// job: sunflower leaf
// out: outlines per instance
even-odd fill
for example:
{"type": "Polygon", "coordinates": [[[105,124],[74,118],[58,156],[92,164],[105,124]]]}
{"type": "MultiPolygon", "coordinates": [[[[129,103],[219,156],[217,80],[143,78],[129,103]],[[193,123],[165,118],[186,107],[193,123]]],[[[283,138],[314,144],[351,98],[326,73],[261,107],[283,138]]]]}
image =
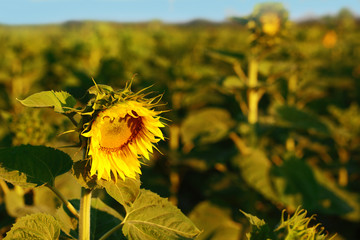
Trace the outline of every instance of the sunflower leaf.
{"type": "Polygon", "coordinates": [[[216,239],[221,240],[238,240],[243,233],[244,230],[241,224],[234,222],[231,217],[231,213],[230,209],[225,208],[218,206],[214,204],[209,201],[205,201],[198,204],[192,211],[189,216],[192,221],[203,231],[196,240],[216,239]]]}
{"type": "Polygon", "coordinates": [[[205,144],[214,143],[219,141],[226,137],[230,129],[234,126],[234,122],[231,118],[229,112],[223,109],[217,108],[206,108],[189,115],[184,121],[181,127],[181,134],[183,142],[187,145],[191,145],[195,143],[201,144],[205,144]]]}
{"type": "Polygon", "coordinates": [[[330,178],[326,174],[323,170],[315,166],[311,166],[305,161],[294,156],[290,156],[279,166],[273,166],[272,173],[273,184],[279,197],[279,201],[289,207],[294,208],[300,205],[302,205],[310,211],[316,211],[325,214],[335,214],[343,217],[349,220],[355,221],[359,221],[360,217],[360,205],[357,199],[359,199],[359,194],[350,192],[340,187],[330,178]]]}
{"type": "Polygon", "coordinates": [[[43,92],[36,93],[30,96],[23,100],[18,100],[19,102],[25,106],[30,107],[53,107],[55,112],[64,113],[70,111],[74,107],[76,103],[76,99],[73,96],[66,92],[62,91],[58,92],[52,91],[41,91],[43,92]]]}
{"type": "Polygon", "coordinates": [[[308,130],[323,134],[329,134],[329,130],[327,126],[323,123],[319,117],[314,114],[313,113],[298,109],[294,107],[285,105],[277,107],[276,112],[279,119],[278,123],[295,129],[304,130],[308,130]]]}
{"type": "MultiPolygon", "coordinates": [[[[98,198],[91,198],[91,218],[90,227],[91,225],[90,234],[90,240],[95,240],[99,239],[106,233],[111,229],[121,224],[123,217],[115,210],[106,204],[98,198]]],[[[58,217],[61,216],[62,222],[62,229],[67,235],[72,237],[78,240],[78,231],[77,229],[78,225],[76,222],[73,226],[73,221],[69,217],[69,212],[64,208],[58,211],[58,217]],[[66,213],[67,217],[63,215],[66,213]]],[[[125,239],[120,229],[111,234],[107,239],[110,240],[114,240],[125,239]]],[[[73,199],[69,201],[78,211],[80,208],[80,199],[73,199]]]]}
{"type": "Polygon", "coordinates": [[[21,239],[36,240],[58,239],[60,235],[60,227],[58,221],[52,216],[48,214],[40,213],[28,215],[17,220],[17,221],[13,226],[4,239],[5,240],[21,239]]]}
{"type": "Polygon", "coordinates": [[[177,208],[165,199],[150,191],[142,189],[136,200],[134,202],[132,206],[126,209],[127,213],[124,221],[123,222],[123,232],[127,239],[141,239],[148,240],[157,239],[161,240],[181,239],[193,239],[201,233],[194,224],[177,208]]]}
{"type": "Polygon", "coordinates": [[[121,204],[126,208],[131,206],[132,204],[136,199],[140,192],[140,180],[138,179],[126,178],[126,180],[125,181],[119,180],[115,183],[111,181],[107,181],[101,180],[98,181],[98,184],[104,187],[108,194],[121,204]]]}
{"type": "Polygon", "coordinates": [[[72,169],[72,173],[75,178],[82,187],[89,189],[95,189],[100,187],[98,184],[96,176],[90,176],[90,167],[91,169],[89,162],[86,160],[81,160],[83,161],[78,161],[74,163],[72,169]]]}
{"type": "Polygon", "coordinates": [[[14,147],[0,149],[0,178],[1,178],[11,183],[29,187],[39,186],[45,184],[53,185],[56,176],[60,175],[70,170],[73,162],[67,154],[59,150],[53,148],[42,146],[22,145],[14,147]]]}
{"type": "Polygon", "coordinates": [[[274,202],[278,202],[279,198],[273,186],[271,175],[271,170],[272,164],[265,154],[261,149],[255,149],[248,155],[239,155],[235,156],[234,161],[239,167],[241,172],[242,176],[247,184],[259,192],[268,199],[274,202]]]}

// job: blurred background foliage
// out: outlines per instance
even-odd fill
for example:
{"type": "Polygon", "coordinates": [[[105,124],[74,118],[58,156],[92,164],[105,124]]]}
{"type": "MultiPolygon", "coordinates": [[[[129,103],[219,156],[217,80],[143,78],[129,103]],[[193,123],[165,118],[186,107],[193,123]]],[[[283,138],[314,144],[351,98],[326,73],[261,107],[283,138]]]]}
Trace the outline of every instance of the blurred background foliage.
{"type": "MultiPolygon", "coordinates": [[[[244,239],[250,225],[239,209],[265,219],[272,227],[279,223],[282,208],[292,214],[300,205],[318,218],[330,233],[339,233],[334,239],[360,239],[360,201],[360,22],[345,8],[336,15],[294,23],[288,20],[288,13],[281,4],[264,4],[256,7],[251,15],[243,18],[235,17],[225,23],[213,23],[201,20],[180,24],[165,24],[159,21],[134,24],[95,22],[69,22],[58,25],[24,26],[0,26],[0,147],[28,144],[60,147],[75,144],[78,136],[57,134],[71,129],[72,123],[49,110],[24,109],[16,100],[42,90],[66,90],[82,102],[86,102],[85,91],[93,85],[91,77],[99,83],[121,88],[135,75],[133,90],[137,91],[150,85],[154,93],[164,93],[163,102],[168,103],[163,109],[171,109],[163,116],[168,119],[165,134],[169,140],[158,145],[162,154],[154,153],[151,161],[142,167],[142,186],[168,198],[192,219],[203,232],[198,239],[244,239]]],[[[2,234],[7,231],[16,218],[46,208],[55,211],[61,203],[46,189],[38,188],[30,190],[12,186],[1,181],[0,196],[0,228],[2,234]]],[[[69,188],[78,184],[67,174],[56,181],[56,186],[70,199],[79,197],[78,187],[69,188]]],[[[75,160],[80,160],[78,149],[62,148],[75,160]]],[[[99,189],[97,195],[116,209],[116,204],[99,189]]]]}

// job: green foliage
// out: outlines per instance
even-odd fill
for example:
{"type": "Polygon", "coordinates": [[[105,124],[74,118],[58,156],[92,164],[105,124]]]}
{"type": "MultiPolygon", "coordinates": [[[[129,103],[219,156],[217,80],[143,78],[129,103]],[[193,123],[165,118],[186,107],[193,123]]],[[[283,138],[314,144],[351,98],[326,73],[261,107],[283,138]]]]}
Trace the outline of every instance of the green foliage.
{"type": "Polygon", "coordinates": [[[132,205],[125,210],[127,210],[125,218],[123,222],[123,234],[129,239],[193,239],[201,233],[192,222],[177,208],[165,199],[158,196],[158,195],[147,190],[141,190],[139,195],[132,205]]]}
{"type": "Polygon", "coordinates": [[[40,145],[46,144],[50,137],[56,134],[53,125],[49,122],[43,119],[44,114],[38,109],[27,109],[31,111],[25,111],[15,116],[14,117],[11,122],[10,127],[11,133],[15,135],[12,140],[12,144],[16,146],[21,144],[40,145]]]}
{"type": "Polygon", "coordinates": [[[205,201],[198,204],[194,210],[190,213],[189,217],[194,223],[202,232],[197,239],[201,240],[206,239],[231,240],[235,240],[239,239],[243,231],[242,226],[238,223],[232,220],[229,209],[225,209],[207,201],[205,201]]]}
{"type": "Polygon", "coordinates": [[[302,110],[300,110],[294,107],[290,106],[279,106],[276,110],[279,117],[280,123],[281,124],[282,123],[286,126],[297,129],[298,130],[304,130],[313,131],[324,134],[328,134],[330,132],[329,131],[326,125],[315,115],[302,110]]]}
{"type": "Polygon", "coordinates": [[[313,168],[314,174],[318,182],[322,186],[319,190],[319,199],[322,206],[318,208],[323,212],[329,214],[337,214],[343,217],[352,221],[358,222],[360,219],[360,209],[359,200],[360,198],[359,193],[349,191],[341,187],[333,180],[328,178],[324,173],[324,172],[317,168],[313,168]]]}
{"type": "MultiPolygon", "coordinates": [[[[124,182],[104,182],[89,174],[89,160],[77,161],[83,156],[79,148],[63,148],[74,160],[73,173],[33,180],[33,173],[18,171],[30,165],[33,155],[29,155],[13,170],[0,165],[0,234],[9,231],[11,224],[26,214],[42,211],[56,215],[61,225],[61,237],[77,238],[78,220],[62,203],[57,195],[46,188],[38,187],[56,177],[54,186],[68,199],[80,198],[80,186],[93,190],[95,197],[106,203],[93,206],[92,215],[105,216],[92,223],[97,239],[112,228],[116,230],[108,239],[124,239],[124,217],[143,217],[129,211],[144,194],[140,186],[166,197],[187,215],[202,232],[198,235],[198,239],[245,239],[246,223],[238,211],[253,212],[271,229],[278,221],[279,209],[287,209],[291,214],[300,205],[312,213],[317,213],[330,233],[339,232],[337,239],[359,239],[358,227],[360,212],[359,180],[360,172],[359,152],[360,84],[359,25],[352,13],[343,9],[339,14],[311,21],[289,23],[286,10],[279,4],[261,4],[238,24],[233,22],[214,24],[202,21],[179,25],[156,22],[137,24],[123,24],[96,22],[71,22],[60,25],[38,26],[0,26],[0,131],[0,147],[7,147],[23,144],[54,146],[79,146],[79,134],[56,135],[62,132],[71,132],[71,123],[46,110],[25,111],[13,99],[20,98],[25,105],[36,107],[49,107],[60,113],[71,117],[74,110],[92,115],[102,108],[101,101],[94,109],[86,103],[98,89],[93,86],[92,76],[102,91],[108,93],[125,86],[127,80],[132,79],[135,92],[153,84],[152,91],[163,94],[162,102],[168,104],[160,110],[171,110],[162,116],[169,120],[163,134],[170,139],[157,145],[162,154],[154,153],[142,168],[141,181],[128,179],[124,182]],[[257,105],[258,119],[254,124],[248,121],[250,103],[257,105]],[[249,86],[250,75],[258,81],[249,86]],[[43,91],[27,98],[32,91],[43,91]],[[255,93],[257,102],[248,98],[255,93]]],[[[128,236],[154,230],[147,227],[141,231],[129,222],[126,226],[128,236]]],[[[290,220],[274,233],[280,240],[293,225],[290,220]]],[[[6,148],[0,150],[0,159],[14,153],[6,148]]],[[[83,126],[75,116],[71,122],[83,126]]],[[[56,160],[56,168],[62,168],[61,161],[56,160]]],[[[44,161],[53,164],[51,156],[44,161]]],[[[43,166],[36,161],[36,168],[43,166]]],[[[78,203],[70,202],[78,208],[78,203]]]]}
{"type": "Polygon", "coordinates": [[[225,110],[217,108],[206,108],[189,115],[184,121],[181,130],[181,134],[184,144],[189,145],[196,143],[200,145],[205,144],[217,142],[227,136],[232,126],[233,128],[234,123],[230,116],[230,114],[225,110]]]}
{"type": "Polygon", "coordinates": [[[264,195],[267,198],[275,202],[278,200],[278,196],[276,192],[273,187],[271,180],[271,169],[272,165],[270,161],[262,150],[258,149],[254,149],[251,154],[243,156],[239,155],[234,158],[235,163],[240,167],[241,175],[244,179],[247,184],[264,195]]]}
{"type": "Polygon", "coordinates": [[[31,107],[53,107],[55,112],[64,113],[72,110],[76,103],[76,99],[73,98],[69,93],[65,92],[44,91],[42,92],[36,93],[30,96],[23,100],[19,100],[24,106],[31,107]]]}
{"type": "Polygon", "coordinates": [[[335,183],[324,175],[321,170],[315,167],[311,167],[305,162],[293,156],[288,157],[280,166],[274,166],[261,150],[255,148],[250,155],[244,156],[238,156],[233,159],[240,168],[242,176],[249,186],[251,186],[268,199],[275,203],[284,204],[293,210],[302,203],[306,209],[324,213],[341,215],[347,218],[358,219],[359,205],[356,200],[360,197],[356,194],[350,193],[342,189],[335,183]]]}
{"type": "Polygon", "coordinates": [[[311,167],[303,161],[294,157],[289,157],[280,167],[274,168],[275,176],[282,177],[284,178],[282,180],[278,179],[276,181],[280,195],[284,197],[284,201],[293,206],[294,208],[302,203],[306,209],[331,214],[337,214],[346,217],[351,211],[353,217],[357,215],[358,217],[359,207],[357,203],[356,203],[359,196],[354,195],[344,190],[343,190],[332,181],[326,178],[322,172],[316,167],[311,167]]]}
{"type": "Polygon", "coordinates": [[[286,220],[285,217],[285,211],[283,211],[281,221],[279,225],[274,231],[279,231],[284,230],[286,235],[286,239],[291,239],[310,240],[315,239],[313,240],[318,240],[333,239],[328,237],[324,232],[324,228],[319,226],[319,224],[312,226],[309,225],[310,221],[314,219],[314,216],[306,217],[307,211],[303,209],[298,208],[295,212],[291,218],[289,214],[286,220]]]}
{"type": "Polygon", "coordinates": [[[281,221],[275,229],[271,230],[269,226],[265,221],[245,212],[241,211],[248,219],[250,223],[251,227],[251,232],[246,235],[249,240],[256,240],[269,239],[276,240],[280,239],[293,240],[317,240],[334,239],[329,237],[324,233],[324,228],[319,226],[319,224],[312,226],[309,225],[310,221],[314,219],[314,216],[306,217],[307,213],[305,210],[298,208],[295,212],[292,217],[288,216],[285,220],[285,209],[282,213],[281,221]]]}
{"type": "Polygon", "coordinates": [[[59,150],[53,148],[42,146],[21,145],[16,147],[0,149],[0,159],[1,173],[0,177],[12,183],[21,185],[32,186],[38,186],[46,184],[53,185],[56,176],[58,176],[70,170],[72,165],[72,160],[67,154],[59,150]]]}
{"type": "MultiPolygon", "coordinates": [[[[99,239],[108,231],[122,223],[123,217],[119,213],[98,198],[93,198],[91,202],[91,221],[90,225],[91,227],[91,239],[94,240],[99,239]]],[[[63,218],[61,228],[67,235],[73,237],[74,239],[78,239],[78,226],[72,226],[74,219],[63,218]]],[[[122,233],[118,230],[108,237],[107,239],[113,240],[118,239],[125,239],[122,233]]],[[[71,200],[71,204],[72,203],[76,209],[80,208],[80,200],[71,200]]]]}
{"type": "Polygon", "coordinates": [[[56,219],[52,216],[47,214],[41,213],[36,214],[28,215],[19,219],[13,226],[4,239],[7,240],[24,239],[35,240],[39,240],[58,239],[60,235],[60,228],[59,224],[56,219]]]}
{"type": "Polygon", "coordinates": [[[72,173],[73,175],[81,186],[88,189],[95,189],[98,187],[99,187],[96,176],[90,176],[90,165],[89,165],[87,160],[81,160],[74,163],[72,167],[72,173]]]}
{"type": "Polygon", "coordinates": [[[274,235],[270,230],[269,226],[266,224],[264,220],[260,219],[257,217],[250,214],[248,214],[244,212],[242,212],[248,219],[251,225],[251,232],[246,234],[247,238],[250,240],[272,239],[274,239],[275,236],[274,235]]]}
{"type": "Polygon", "coordinates": [[[1,179],[3,179],[12,183],[12,184],[24,187],[36,187],[37,185],[36,183],[32,183],[28,181],[28,178],[26,174],[18,171],[19,170],[14,170],[12,171],[2,167],[0,167],[0,173],[1,179]]]}
{"type": "Polygon", "coordinates": [[[137,198],[140,192],[140,180],[138,179],[132,179],[128,178],[124,180],[126,181],[119,181],[116,183],[102,180],[98,181],[98,184],[105,188],[106,192],[113,198],[127,209],[129,207],[131,207],[134,202],[137,198]]]}

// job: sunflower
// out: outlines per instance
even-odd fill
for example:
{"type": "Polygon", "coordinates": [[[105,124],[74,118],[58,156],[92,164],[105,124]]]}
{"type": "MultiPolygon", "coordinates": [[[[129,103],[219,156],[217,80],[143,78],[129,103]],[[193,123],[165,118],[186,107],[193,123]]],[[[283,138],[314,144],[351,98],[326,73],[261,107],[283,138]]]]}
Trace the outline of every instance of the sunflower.
{"type": "Polygon", "coordinates": [[[81,135],[89,138],[89,148],[88,153],[91,157],[91,166],[90,175],[92,176],[96,174],[98,179],[111,180],[113,175],[116,181],[119,177],[124,180],[126,177],[135,178],[137,174],[141,174],[139,157],[149,160],[149,152],[152,153],[155,142],[156,143],[164,138],[160,128],[164,126],[159,117],[159,112],[152,109],[154,105],[143,101],[138,101],[136,99],[119,102],[108,108],[98,113],[91,125],[91,130],[81,135]]]}
{"type": "Polygon", "coordinates": [[[280,29],[281,21],[279,17],[276,13],[269,12],[264,14],[260,17],[260,21],[262,25],[262,31],[266,34],[270,36],[274,36],[280,29]]]}

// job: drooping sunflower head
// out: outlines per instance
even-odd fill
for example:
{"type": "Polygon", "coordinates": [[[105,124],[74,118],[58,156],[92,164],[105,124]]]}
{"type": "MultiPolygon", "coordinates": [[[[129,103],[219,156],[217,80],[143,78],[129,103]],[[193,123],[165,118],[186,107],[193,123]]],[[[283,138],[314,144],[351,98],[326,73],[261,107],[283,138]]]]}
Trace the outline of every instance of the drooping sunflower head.
{"type": "Polygon", "coordinates": [[[159,141],[164,139],[163,135],[160,128],[164,126],[159,115],[162,112],[154,110],[159,102],[154,100],[160,98],[145,99],[146,94],[137,93],[139,94],[132,93],[127,86],[123,91],[119,92],[108,91],[107,93],[101,92],[93,103],[94,109],[94,117],[90,124],[88,124],[82,135],[88,138],[88,154],[91,159],[91,165],[90,176],[96,175],[99,180],[101,178],[107,180],[114,179],[115,181],[119,178],[124,180],[126,177],[135,178],[137,174],[141,173],[140,167],[141,163],[140,158],[149,160],[149,153],[153,152],[154,145],[159,141]]]}

